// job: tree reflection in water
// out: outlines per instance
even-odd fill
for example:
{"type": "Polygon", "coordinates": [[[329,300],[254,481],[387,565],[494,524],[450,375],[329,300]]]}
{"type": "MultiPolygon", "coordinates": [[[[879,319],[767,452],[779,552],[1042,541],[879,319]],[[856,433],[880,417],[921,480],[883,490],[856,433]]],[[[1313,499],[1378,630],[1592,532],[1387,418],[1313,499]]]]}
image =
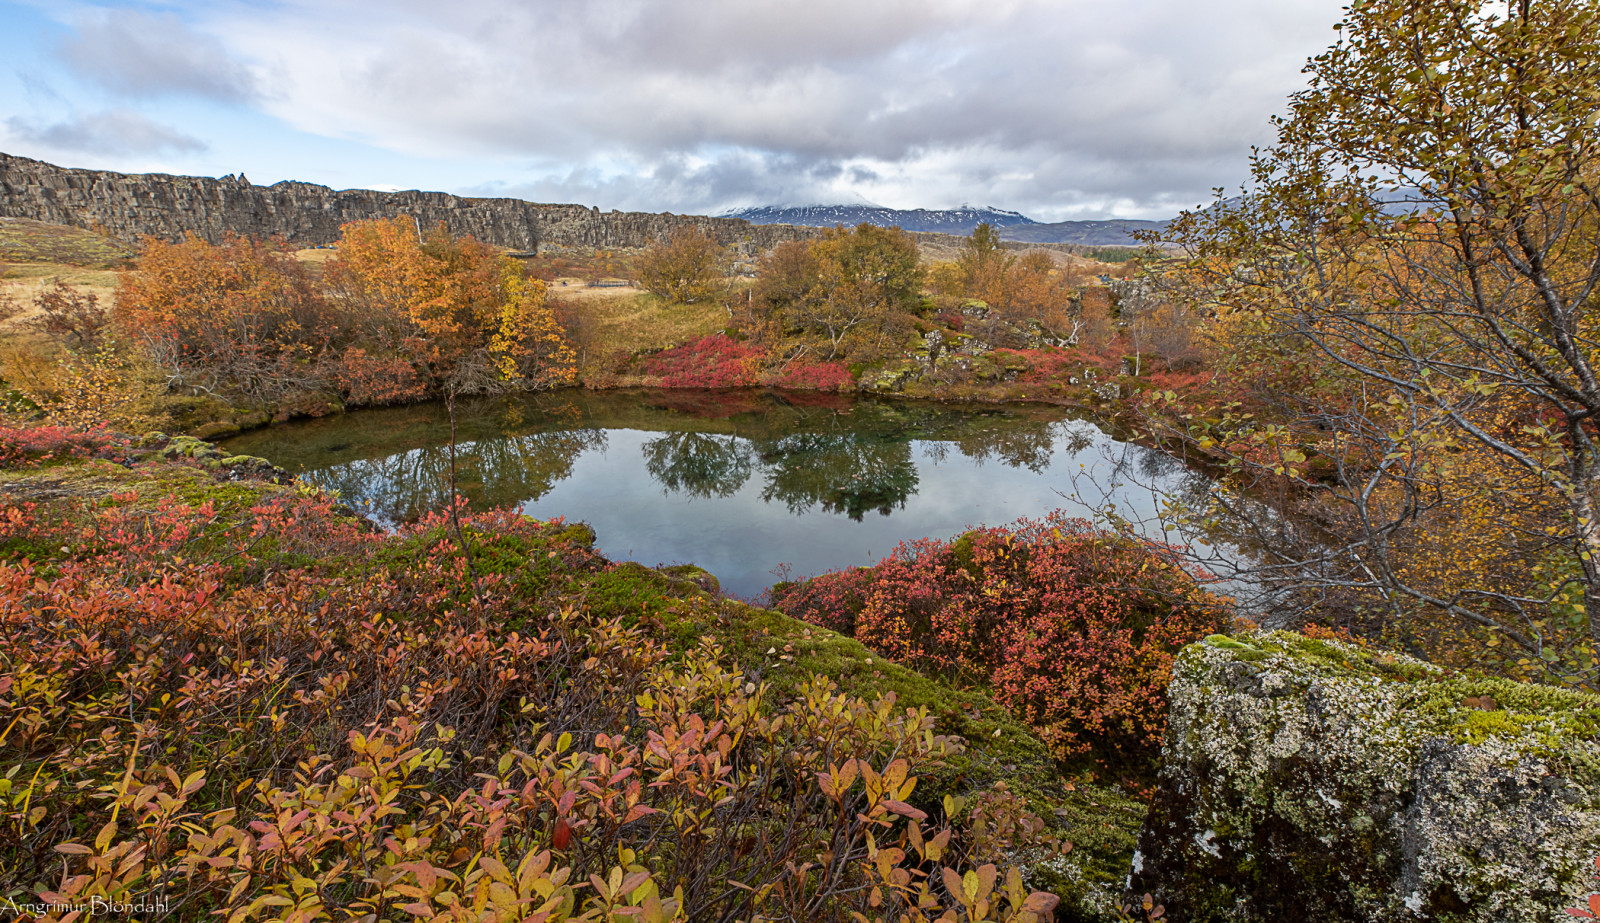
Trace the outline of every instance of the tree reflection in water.
{"type": "Polygon", "coordinates": [[[885,442],[848,433],[797,433],[758,443],[758,451],[767,471],[767,482],[761,498],[767,501],[780,500],[796,515],[817,504],[829,512],[842,513],[859,522],[869,510],[885,515],[901,507],[916,490],[919,481],[909,441],[885,442]]]}
{"type": "MultiPolygon", "coordinates": [[[[1069,420],[1059,409],[1022,405],[1000,408],[759,392],[702,392],[661,394],[564,392],[557,395],[475,402],[463,416],[458,457],[458,487],[474,508],[509,506],[538,500],[572,474],[582,453],[607,446],[606,431],[618,427],[649,433],[642,447],[644,473],[666,492],[694,499],[730,499],[759,474],[762,501],[783,503],[794,515],[816,508],[860,521],[871,511],[886,515],[903,508],[919,488],[918,461],[942,463],[952,448],[978,464],[993,460],[1011,468],[1043,473],[1062,452],[1078,452],[1102,435],[1090,423],[1069,420]]],[[[446,505],[448,488],[447,426],[437,408],[424,406],[364,413],[248,434],[230,443],[237,451],[264,455],[332,490],[380,520],[398,523],[446,505]]]]}
{"type": "Polygon", "coordinates": [[[749,443],[734,436],[687,432],[673,432],[660,435],[643,445],[646,470],[668,492],[680,492],[699,498],[729,497],[738,491],[753,473],[753,460],[749,443]]]}
{"type": "MultiPolygon", "coordinates": [[[[597,429],[576,429],[482,438],[457,446],[457,488],[475,509],[510,506],[541,497],[571,474],[576,460],[585,450],[605,448],[606,433],[597,429]]],[[[323,488],[337,490],[344,501],[372,517],[391,524],[415,519],[425,512],[445,508],[449,490],[449,447],[434,445],[380,457],[356,459],[318,472],[316,481],[323,488]]]]}

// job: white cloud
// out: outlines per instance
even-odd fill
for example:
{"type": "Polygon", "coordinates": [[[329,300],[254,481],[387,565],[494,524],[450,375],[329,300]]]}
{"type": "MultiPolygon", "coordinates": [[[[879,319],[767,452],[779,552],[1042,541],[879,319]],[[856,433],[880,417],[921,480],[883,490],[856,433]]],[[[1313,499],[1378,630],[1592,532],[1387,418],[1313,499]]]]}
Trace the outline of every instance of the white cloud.
{"type": "Polygon", "coordinates": [[[107,48],[115,63],[76,62],[82,71],[126,92],[190,92],[245,101],[295,129],[420,156],[502,164],[501,181],[461,185],[642,210],[706,211],[739,203],[861,197],[900,207],[942,207],[966,201],[1016,208],[1044,219],[1118,212],[1130,216],[1164,216],[1242,178],[1249,145],[1270,140],[1268,118],[1303,81],[1299,66],[1331,39],[1341,0],[1127,0],[1115,5],[1083,0],[496,0],[284,0],[274,4],[196,3],[181,23],[171,17],[117,12],[87,19],[66,49],[107,48]],[[169,67],[152,51],[117,52],[106,38],[136,22],[193,35],[169,67]]]}
{"type": "Polygon", "coordinates": [[[207,149],[205,142],[153,121],[137,112],[125,108],[79,115],[59,122],[43,123],[19,117],[8,118],[4,123],[8,136],[56,153],[117,156],[199,152],[207,149]]]}

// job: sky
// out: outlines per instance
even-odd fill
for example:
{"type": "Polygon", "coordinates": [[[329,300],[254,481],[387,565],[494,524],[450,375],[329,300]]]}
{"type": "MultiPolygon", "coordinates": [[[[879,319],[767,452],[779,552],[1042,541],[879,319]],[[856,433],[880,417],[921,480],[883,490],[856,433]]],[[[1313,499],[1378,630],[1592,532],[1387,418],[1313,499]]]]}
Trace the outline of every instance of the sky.
{"type": "Polygon", "coordinates": [[[74,167],[215,176],[240,172],[259,185],[292,178],[341,188],[422,189],[654,212],[713,213],[748,205],[870,203],[897,208],[999,207],[1042,220],[1168,217],[1244,180],[1250,148],[1273,140],[1272,118],[1304,83],[1305,60],[1333,42],[1343,0],[411,0],[218,0],[82,3],[72,0],[0,0],[0,151],[74,167]]]}

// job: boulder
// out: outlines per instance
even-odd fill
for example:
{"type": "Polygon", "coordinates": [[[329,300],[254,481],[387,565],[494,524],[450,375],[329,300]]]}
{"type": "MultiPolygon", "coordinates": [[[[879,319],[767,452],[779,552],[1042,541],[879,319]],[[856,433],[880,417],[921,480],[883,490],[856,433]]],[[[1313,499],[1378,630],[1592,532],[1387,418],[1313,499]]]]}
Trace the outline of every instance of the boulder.
{"type": "Polygon", "coordinates": [[[1567,919],[1564,908],[1585,906],[1600,842],[1600,697],[1570,690],[1453,673],[1407,657],[1284,632],[1214,637],[1186,648],[1174,666],[1169,730],[1156,795],[1134,859],[1128,896],[1152,894],[1172,922],[1201,921],[1351,920],[1528,923],[1567,919]]]}

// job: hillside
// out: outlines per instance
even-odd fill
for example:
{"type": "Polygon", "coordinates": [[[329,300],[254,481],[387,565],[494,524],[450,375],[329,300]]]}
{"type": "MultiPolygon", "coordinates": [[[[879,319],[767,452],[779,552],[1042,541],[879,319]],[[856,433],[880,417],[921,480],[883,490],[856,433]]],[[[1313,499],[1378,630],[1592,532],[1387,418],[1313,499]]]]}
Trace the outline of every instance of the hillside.
{"type": "Polygon", "coordinates": [[[762,227],[737,219],[610,211],[573,204],[539,204],[511,198],[465,198],[438,192],[386,192],[364,189],[337,190],[311,183],[285,181],[269,186],[254,185],[241,174],[217,178],[150,174],[134,175],[63,167],[0,152],[0,215],[88,229],[129,244],[149,235],[174,242],[191,233],[215,244],[230,233],[265,237],[280,236],[299,246],[327,245],[338,240],[342,223],[405,215],[424,225],[443,223],[450,232],[513,250],[641,248],[681,227],[698,227],[724,243],[764,250],[783,240],[812,237],[818,232],[781,226],[762,227]]]}

